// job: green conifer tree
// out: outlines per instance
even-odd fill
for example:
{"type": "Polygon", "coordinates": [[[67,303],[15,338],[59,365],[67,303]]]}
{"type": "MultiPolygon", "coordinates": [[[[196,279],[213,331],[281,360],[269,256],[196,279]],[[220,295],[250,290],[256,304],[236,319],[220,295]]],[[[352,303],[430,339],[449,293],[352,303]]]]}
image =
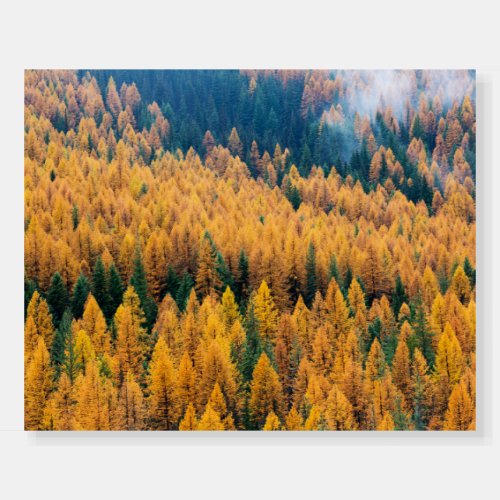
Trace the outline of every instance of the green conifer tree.
{"type": "Polygon", "coordinates": [[[83,314],[85,303],[90,292],[90,284],[87,278],[82,274],[80,274],[74,286],[71,301],[71,307],[72,313],[75,319],[80,319],[83,314]]]}
{"type": "Polygon", "coordinates": [[[53,318],[54,326],[57,328],[65,310],[69,304],[69,298],[66,286],[59,272],[57,272],[53,275],[47,295],[47,301],[53,318]]]}
{"type": "Polygon", "coordinates": [[[308,248],[306,258],[305,268],[306,272],[306,283],[304,296],[304,300],[307,306],[310,308],[314,299],[317,290],[317,286],[318,282],[317,278],[316,261],[315,248],[312,242],[310,242],[308,248]]]}

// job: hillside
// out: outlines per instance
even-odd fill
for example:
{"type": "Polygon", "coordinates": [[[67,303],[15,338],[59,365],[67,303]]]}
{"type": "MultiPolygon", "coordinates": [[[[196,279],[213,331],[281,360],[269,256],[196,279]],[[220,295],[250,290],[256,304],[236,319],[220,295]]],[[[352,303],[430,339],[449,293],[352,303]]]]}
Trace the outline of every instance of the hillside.
{"type": "Polygon", "coordinates": [[[467,430],[475,428],[475,82],[473,72],[404,71],[377,72],[331,71],[32,71],[25,73],[25,425],[27,429],[134,429],[201,430],[262,429],[401,430],[426,429],[467,430]]]}

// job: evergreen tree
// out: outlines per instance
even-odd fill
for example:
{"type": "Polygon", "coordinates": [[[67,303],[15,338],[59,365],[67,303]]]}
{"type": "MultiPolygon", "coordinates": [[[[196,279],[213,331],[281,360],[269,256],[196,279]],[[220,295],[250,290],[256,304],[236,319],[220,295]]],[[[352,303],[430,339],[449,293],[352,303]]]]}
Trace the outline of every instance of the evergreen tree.
{"type": "Polygon", "coordinates": [[[218,290],[221,294],[227,287],[234,288],[234,283],[233,278],[229,269],[221,253],[217,252],[216,262],[215,267],[220,279],[221,283],[220,289],[218,290]]]}
{"type": "Polygon", "coordinates": [[[85,303],[90,292],[90,284],[88,280],[84,274],[80,274],[74,286],[73,291],[71,302],[71,307],[72,313],[75,319],[80,319],[83,314],[85,303]]]}
{"type": "Polygon", "coordinates": [[[157,309],[156,303],[154,301],[150,296],[148,292],[147,280],[142,258],[139,247],[136,248],[136,249],[133,267],[133,273],[130,282],[139,297],[141,306],[146,316],[146,325],[148,329],[151,329],[156,319],[157,309]]]}
{"type": "Polygon", "coordinates": [[[69,304],[69,298],[66,286],[59,272],[56,272],[53,276],[50,287],[47,294],[47,300],[55,327],[57,328],[65,310],[69,304]]]}
{"type": "Polygon", "coordinates": [[[400,276],[397,274],[394,290],[392,296],[392,309],[395,317],[398,318],[399,312],[403,303],[407,303],[408,299],[400,276]]]}
{"type": "Polygon", "coordinates": [[[302,202],[300,192],[296,186],[288,179],[285,183],[284,190],[284,194],[291,204],[294,210],[297,210],[302,202]]]}
{"type": "Polygon", "coordinates": [[[72,320],[71,312],[68,307],[64,312],[58,328],[55,333],[53,342],[51,348],[51,355],[52,365],[54,368],[55,379],[57,380],[64,368],[66,360],[66,354],[67,338],[70,333],[72,320]]]}
{"type": "Polygon", "coordinates": [[[109,318],[109,300],[107,280],[106,272],[105,267],[102,261],[101,257],[98,257],[95,264],[92,277],[92,293],[98,304],[104,314],[106,318],[109,318]]]}
{"type": "Polygon", "coordinates": [[[318,282],[317,278],[316,261],[315,248],[312,242],[310,242],[308,248],[306,258],[305,268],[306,272],[306,284],[304,298],[305,304],[310,308],[314,299],[317,289],[318,282]]]}
{"type": "Polygon", "coordinates": [[[78,207],[75,203],[72,208],[72,218],[73,230],[76,230],[79,224],[79,212],[78,207]]]}
{"type": "Polygon", "coordinates": [[[472,266],[468,257],[466,257],[464,261],[464,263],[463,268],[466,275],[469,279],[471,287],[475,287],[476,281],[476,271],[472,266]]]}
{"type": "MultiPolygon", "coordinates": [[[[333,277],[337,283],[342,290],[345,291],[344,286],[344,281],[338,268],[336,256],[332,255],[329,265],[328,270],[328,283],[330,282],[333,277]]],[[[350,282],[349,285],[350,287],[350,282]]]]}
{"type": "Polygon", "coordinates": [[[243,375],[244,381],[248,382],[251,380],[254,367],[263,350],[259,334],[259,327],[257,318],[254,311],[253,301],[250,301],[245,323],[246,339],[244,346],[244,351],[242,365],[239,369],[243,375]]]}
{"type": "Polygon", "coordinates": [[[175,300],[180,311],[184,311],[191,292],[194,286],[194,282],[190,274],[186,271],[185,271],[180,281],[178,289],[175,298],[175,300]]]}
{"type": "Polygon", "coordinates": [[[239,253],[237,275],[235,281],[235,296],[237,301],[241,306],[245,303],[248,298],[249,290],[249,265],[248,258],[245,253],[243,249],[239,253]]]}
{"type": "Polygon", "coordinates": [[[167,272],[165,280],[166,292],[171,295],[171,297],[175,298],[178,292],[180,284],[180,280],[178,276],[173,267],[170,264],[167,269],[167,272]]]}
{"type": "Polygon", "coordinates": [[[109,311],[110,317],[114,316],[117,309],[121,303],[123,298],[124,288],[123,282],[120,275],[117,270],[113,262],[109,268],[108,272],[108,276],[107,283],[108,281],[109,300],[109,311]]]}
{"type": "Polygon", "coordinates": [[[434,334],[428,322],[421,297],[418,296],[413,305],[411,322],[412,324],[414,334],[410,337],[410,341],[408,342],[411,352],[416,347],[422,352],[430,368],[434,367],[435,354],[433,344],[433,338],[434,334]]]}

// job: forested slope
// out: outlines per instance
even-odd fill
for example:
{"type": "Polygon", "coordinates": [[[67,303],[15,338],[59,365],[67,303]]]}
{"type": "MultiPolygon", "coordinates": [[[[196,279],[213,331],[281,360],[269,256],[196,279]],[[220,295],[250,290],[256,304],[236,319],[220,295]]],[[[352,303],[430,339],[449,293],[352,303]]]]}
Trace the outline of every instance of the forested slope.
{"type": "Polygon", "coordinates": [[[186,430],[279,429],[453,429],[466,430],[475,428],[475,76],[467,72],[179,71],[26,71],[25,78],[25,422],[26,429],[176,429],[186,430]]]}

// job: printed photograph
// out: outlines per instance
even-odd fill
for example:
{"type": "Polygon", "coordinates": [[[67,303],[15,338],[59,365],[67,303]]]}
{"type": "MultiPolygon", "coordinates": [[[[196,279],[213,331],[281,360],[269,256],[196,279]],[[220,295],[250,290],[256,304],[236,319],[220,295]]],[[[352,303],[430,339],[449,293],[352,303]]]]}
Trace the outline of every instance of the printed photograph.
{"type": "Polygon", "coordinates": [[[31,431],[470,431],[476,430],[476,90],[475,70],[29,70],[24,73],[24,429],[31,431]]]}

